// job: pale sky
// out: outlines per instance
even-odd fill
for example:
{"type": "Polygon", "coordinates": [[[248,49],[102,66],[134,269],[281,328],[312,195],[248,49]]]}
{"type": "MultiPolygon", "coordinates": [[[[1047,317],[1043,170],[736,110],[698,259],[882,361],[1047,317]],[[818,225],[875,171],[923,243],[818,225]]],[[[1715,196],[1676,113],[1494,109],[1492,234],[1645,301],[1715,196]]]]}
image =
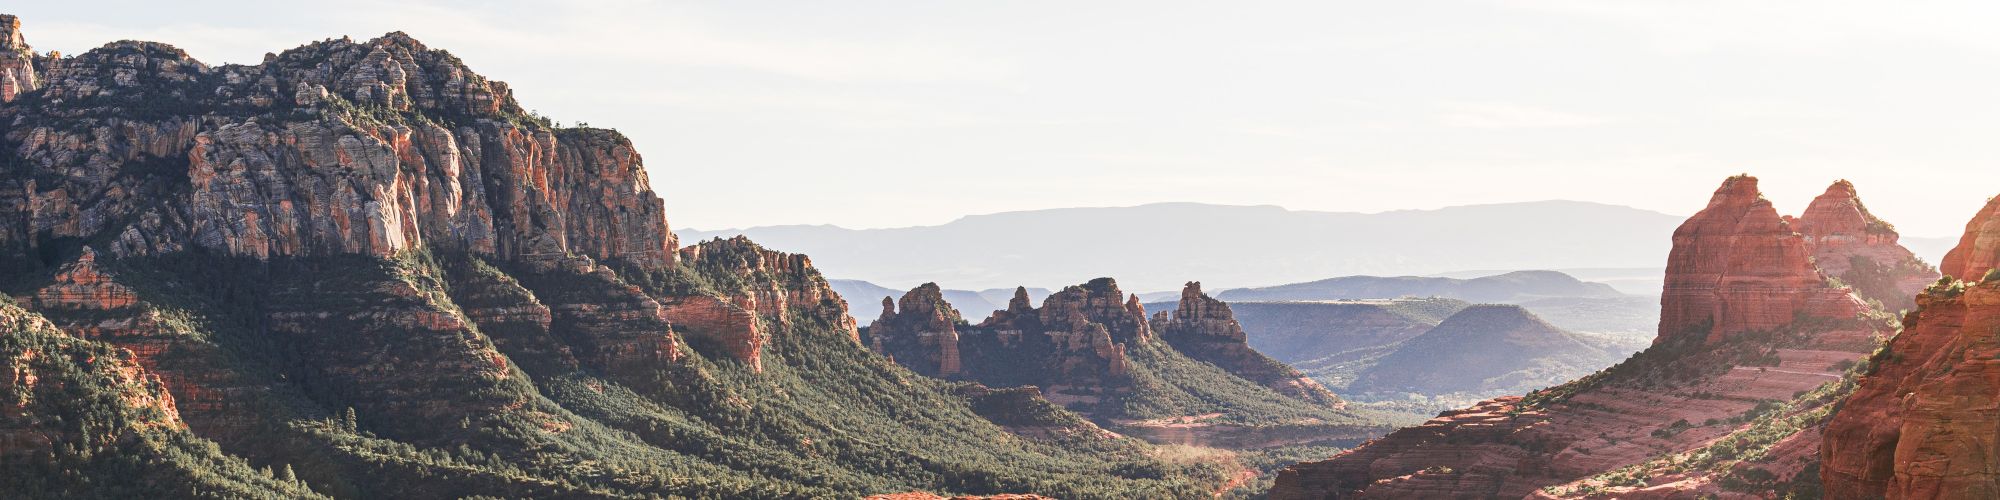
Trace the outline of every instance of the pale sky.
{"type": "Polygon", "coordinates": [[[265,2],[17,2],[0,10],[22,16],[28,41],[37,49],[75,53],[124,37],[173,43],[210,64],[259,62],[263,54],[342,34],[365,40],[397,29],[458,55],[481,74],[511,83],[525,106],[561,121],[617,128],[637,142],[674,226],[709,229],[778,224],[833,224],[856,228],[938,224],[969,214],[1025,209],[1178,201],[1277,205],[1301,210],[1371,211],[1549,199],[1598,201],[1687,215],[1699,209],[1723,177],[1743,171],[1757,175],[1781,212],[1796,213],[1834,178],[1854,179],[1871,209],[1913,236],[1953,236],[1988,197],[2000,193],[2000,35],[2000,3],[1545,0],[1343,2],[1023,1],[987,2],[452,2],[347,0],[272,7],[265,2]]]}

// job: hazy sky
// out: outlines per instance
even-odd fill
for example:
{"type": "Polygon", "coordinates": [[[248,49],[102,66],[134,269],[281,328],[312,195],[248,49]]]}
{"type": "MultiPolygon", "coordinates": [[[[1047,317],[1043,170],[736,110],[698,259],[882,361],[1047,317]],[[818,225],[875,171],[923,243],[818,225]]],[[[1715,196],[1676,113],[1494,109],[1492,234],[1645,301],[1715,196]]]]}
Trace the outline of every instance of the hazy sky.
{"type": "Polygon", "coordinates": [[[1836,177],[1854,179],[1871,208],[1912,236],[1954,235],[1989,196],[2000,193],[2000,37],[1992,34],[2000,3],[1539,0],[1344,2],[1016,1],[994,2],[446,2],[345,0],[273,8],[265,2],[16,2],[0,9],[22,16],[30,44],[73,54],[120,37],[171,42],[209,63],[257,63],[263,54],[342,34],[367,39],[398,29],[459,55],[478,72],[512,83],[524,105],[564,122],[618,128],[638,143],[675,227],[716,228],[795,223],[874,227],[941,223],[966,214],[1020,209],[1175,201],[1279,205],[1295,209],[1365,211],[1548,199],[1608,202],[1683,214],[1698,210],[1722,177],[1745,171],[1759,176],[1782,212],[1795,213],[1836,177]]]}

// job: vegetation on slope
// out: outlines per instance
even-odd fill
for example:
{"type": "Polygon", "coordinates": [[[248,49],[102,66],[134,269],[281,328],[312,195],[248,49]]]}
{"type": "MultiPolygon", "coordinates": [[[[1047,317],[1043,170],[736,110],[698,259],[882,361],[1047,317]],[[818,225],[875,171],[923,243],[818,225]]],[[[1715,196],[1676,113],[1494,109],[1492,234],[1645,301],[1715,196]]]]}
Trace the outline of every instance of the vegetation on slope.
{"type": "MultiPolygon", "coordinates": [[[[835,326],[805,315],[792,317],[790,330],[773,332],[762,371],[694,349],[646,378],[622,377],[550,363],[514,363],[546,354],[514,351],[525,343],[494,340],[468,320],[459,339],[419,329],[400,335],[371,335],[385,326],[365,320],[385,311],[421,311],[464,319],[452,291],[477,275],[492,279],[526,276],[467,256],[414,253],[392,260],[349,257],[256,261],[190,254],[116,262],[116,276],[139,291],[144,306],[174,313],[174,327],[215,348],[185,361],[212,364],[253,386],[239,416],[253,423],[253,438],[189,448],[213,455],[191,463],[185,453],[156,459],[178,467],[222,471],[212,464],[292,470],[298,484],[335,497],[547,496],[737,498],[847,497],[913,490],[971,493],[1033,492],[1066,498],[1203,497],[1228,480],[1229,467],[1207,462],[1175,463],[1159,459],[1152,446],[1130,439],[1089,435],[1042,439],[1017,436],[979,415],[954,384],[919,376],[861,348],[835,326]],[[494,346],[514,369],[499,378],[435,371],[465,346],[494,346]],[[303,331],[273,332],[268,324],[274,312],[311,311],[320,318],[303,331]],[[406,285],[415,294],[385,294],[406,285]]],[[[730,276],[726,270],[682,267],[642,278],[643,288],[655,293],[740,289],[765,276],[730,276]]],[[[1160,399],[1183,408],[1256,407],[1282,398],[1253,385],[1236,389],[1264,397],[1244,397],[1178,388],[1160,399]]],[[[1173,356],[1152,386],[1173,388],[1189,369],[1186,358],[1173,356]]],[[[551,282],[592,286],[588,280],[527,276],[514,283],[551,282]]],[[[1273,420],[1312,416],[1272,411],[1273,420]]]]}

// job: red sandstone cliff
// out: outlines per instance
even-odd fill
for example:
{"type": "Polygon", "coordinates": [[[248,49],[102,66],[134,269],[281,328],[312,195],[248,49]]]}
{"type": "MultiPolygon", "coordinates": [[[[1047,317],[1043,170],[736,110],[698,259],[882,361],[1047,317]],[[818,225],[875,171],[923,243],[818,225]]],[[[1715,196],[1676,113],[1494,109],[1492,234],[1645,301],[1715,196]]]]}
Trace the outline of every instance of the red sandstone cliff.
{"type": "Polygon", "coordinates": [[[173,400],[157,378],[134,361],[132,353],[62,335],[49,321],[0,299],[0,459],[9,464],[9,474],[60,474],[56,467],[77,468],[95,454],[140,454],[143,435],[159,431],[176,432],[185,429],[173,400]],[[65,459],[61,464],[46,463],[65,459]]]}
{"type": "MultiPolygon", "coordinates": [[[[1652,347],[1611,369],[1527,396],[1498,398],[1463,410],[1447,412],[1420,426],[1403,429],[1326,461],[1299,464],[1280,472],[1272,499],[1353,497],[1518,498],[1528,496],[1690,497],[1725,493],[1718,480],[1727,474],[1752,493],[1770,495],[1806,478],[1819,437],[1813,427],[1835,399],[1843,369],[1874,348],[1881,325],[1857,318],[1865,306],[1846,289],[1832,287],[1813,264],[1807,238],[1795,232],[1758,193],[1754,177],[1728,178],[1707,207],[1676,230],[1663,293],[1661,332],[1652,347]],[[1727,442],[1728,450],[1709,448],[1727,442]]],[[[1901,253],[1854,252],[1865,257],[1901,253]]]]}
{"type": "Polygon", "coordinates": [[[1995,224],[2000,201],[1993,201],[1969,222],[1958,246],[1946,257],[1942,271],[1952,277],[1974,277],[1963,281],[1942,281],[1917,296],[1918,309],[1904,316],[1904,330],[1871,360],[1872,367],[1824,431],[1822,478],[1828,498],[1852,499],[1875,498],[1995,498],[2000,492],[2000,424],[2000,337],[2000,280],[1981,280],[1996,263],[1996,242],[2000,242],[2000,224],[1995,224]]]}
{"type": "Polygon", "coordinates": [[[1862,202],[1852,183],[1844,180],[1835,183],[1813,201],[1801,215],[1791,221],[1793,227],[1805,238],[1817,265],[1825,275],[1836,278],[1853,288],[1858,297],[1880,301],[1888,312],[1909,309],[1915,305],[1911,298],[1939,277],[1939,273],[1898,243],[1900,237],[1893,226],[1871,214],[1862,202]]]}
{"type": "Polygon", "coordinates": [[[882,314],[870,327],[872,343],[871,349],[921,373],[944,378],[956,377],[962,370],[957,325],[963,322],[958,312],[945,301],[940,288],[934,283],[926,283],[908,292],[898,301],[884,297],[882,314]]]}
{"type": "Polygon", "coordinates": [[[26,43],[20,31],[20,23],[17,17],[10,15],[0,15],[0,103],[11,102],[20,94],[36,90],[39,86],[39,77],[37,68],[38,58],[26,43]]]}
{"type": "Polygon", "coordinates": [[[17,99],[0,109],[0,118],[12,122],[4,137],[30,171],[0,179],[0,218],[17,222],[0,226],[0,248],[36,248],[60,238],[110,237],[107,253],[118,256],[147,255],[192,248],[251,257],[363,254],[385,257],[420,247],[455,248],[506,259],[546,259],[572,254],[657,268],[672,264],[676,245],[638,156],[624,136],[608,130],[552,128],[517,105],[506,85],[474,74],[455,57],[396,32],[364,43],[343,39],[315,43],[274,55],[259,65],[211,67],[164,43],[118,42],[48,65],[25,64],[16,20],[0,19],[0,84],[16,90],[38,88],[33,99],[17,99]]]}
{"type": "Polygon", "coordinates": [[[1806,238],[1795,231],[1760,194],[1755,177],[1739,176],[1726,180],[1705,208],[1675,230],[1662,293],[1662,317],[1656,345],[1683,335],[1704,335],[1709,343],[1747,332],[1767,331],[1789,323],[1799,316],[1849,318],[1862,311],[1861,303],[1845,291],[1828,286],[1820,270],[1814,266],[1806,238]]]}

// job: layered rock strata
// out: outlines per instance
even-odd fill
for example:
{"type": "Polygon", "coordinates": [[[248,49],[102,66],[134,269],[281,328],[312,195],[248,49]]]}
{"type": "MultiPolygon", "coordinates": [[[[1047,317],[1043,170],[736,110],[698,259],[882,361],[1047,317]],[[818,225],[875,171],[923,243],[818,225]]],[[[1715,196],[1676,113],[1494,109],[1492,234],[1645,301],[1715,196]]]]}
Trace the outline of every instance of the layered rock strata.
{"type": "MultiPolygon", "coordinates": [[[[1916,297],[1918,309],[1903,316],[1904,330],[1871,360],[1872,367],[1824,431],[1822,478],[1828,498],[1994,498],[2000,492],[2000,415],[1993,410],[2000,405],[2000,338],[2000,280],[1942,280],[1916,297]]],[[[1947,275],[1984,277],[1994,267],[2000,224],[1995,224],[1997,202],[1990,202],[1968,224],[1958,246],[1947,255],[1942,270],[1947,275]]]]}
{"type": "Polygon", "coordinates": [[[1773,330],[1803,316],[1831,318],[1850,318],[1864,309],[1860,302],[1844,290],[1828,286],[1824,274],[1814,265],[1807,238],[1796,232],[1759,192],[1755,177],[1739,176],[1724,181],[1707,206],[1675,230],[1663,287],[1660,332],[1655,345],[1688,334],[1705,335],[1708,342],[1717,342],[1738,334],[1773,330]]]}
{"type": "Polygon", "coordinates": [[[148,42],[116,42],[44,67],[20,62],[27,49],[9,17],[0,58],[0,84],[35,91],[14,97],[0,116],[11,122],[4,139],[20,160],[0,182],[0,192],[19,193],[0,208],[0,247],[39,248],[69,238],[109,238],[103,249],[116,256],[147,255],[193,248],[250,257],[362,254],[386,257],[420,247],[456,248],[510,260],[556,258],[571,254],[656,268],[673,264],[676,245],[638,156],[627,139],[610,130],[553,128],[517,105],[507,86],[472,73],[456,58],[397,32],[365,43],[342,39],[314,43],[271,56],[258,65],[209,66],[168,45],[148,42]]]}

